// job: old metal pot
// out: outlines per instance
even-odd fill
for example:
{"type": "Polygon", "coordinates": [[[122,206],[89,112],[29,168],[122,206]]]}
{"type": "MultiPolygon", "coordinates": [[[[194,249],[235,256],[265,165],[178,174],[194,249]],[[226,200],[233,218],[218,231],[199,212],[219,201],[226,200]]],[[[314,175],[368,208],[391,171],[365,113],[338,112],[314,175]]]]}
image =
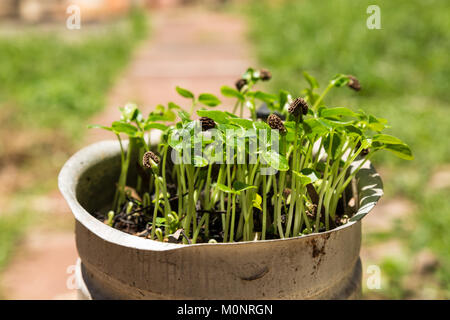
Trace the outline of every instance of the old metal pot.
{"type": "Polygon", "coordinates": [[[76,219],[76,244],[81,261],[77,275],[81,297],[91,299],[344,299],[359,298],[361,290],[361,264],[359,256],[361,240],[361,218],[371,210],[383,193],[381,179],[368,161],[357,175],[356,188],[358,192],[359,209],[349,223],[327,232],[286,239],[219,244],[198,244],[188,245],[164,243],[133,236],[110,227],[95,218],[92,213],[100,208],[110,205],[120,169],[120,147],[117,141],[105,141],[83,148],[66,162],[59,176],[59,188],[67,201],[76,219]]]}

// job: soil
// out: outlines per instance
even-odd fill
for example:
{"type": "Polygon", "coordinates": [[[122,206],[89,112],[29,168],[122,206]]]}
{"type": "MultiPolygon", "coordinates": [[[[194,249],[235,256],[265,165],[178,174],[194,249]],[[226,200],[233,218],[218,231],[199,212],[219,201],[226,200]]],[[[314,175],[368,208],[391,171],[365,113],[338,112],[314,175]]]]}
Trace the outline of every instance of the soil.
{"type": "MultiPolygon", "coordinates": [[[[155,208],[153,204],[143,208],[142,200],[143,195],[138,193],[134,188],[126,186],[126,201],[121,205],[121,209],[117,212],[111,222],[111,226],[121,231],[137,236],[149,239],[152,239],[153,213],[155,208]],[[130,203],[133,205],[129,208],[130,203]]],[[[219,208],[219,202],[210,210],[203,210],[200,201],[196,202],[197,224],[199,224],[201,219],[204,214],[209,214],[209,234],[206,234],[206,230],[202,228],[195,243],[207,242],[212,239],[218,242],[223,242],[222,214],[227,213],[219,208]]],[[[192,239],[189,239],[181,228],[183,217],[179,217],[181,223],[175,230],[171,226],[171,231],[166,232],[167,225],[157,222],[155,224],[166,234],[171,233],[163,239],[165,242],[180,243],[191,243],[192,239]]],[[[356,208],[349,205],[344,205],[342,200],[338,203],[336,219],[330,221],[330,229],[333,229],[348,222],[348,217],[354,213],[356,208]]],[[[168,197],[171,208],[178,208],[178,200],[177,187],[170,173],[174,171],[172,162],[169,159],[166,176],[168,197]]],[[[253,209],[254,233],[262,233],[262,216],[259,210],[253,209]]],[[[287,220],[287,209],[286,200],[290,192],[283,192],[283,208],[281,215],[281,221],[283,228],[286,228],[287,220]]],[[[311,226],[315,225],[317,207],[317,203],[310,205],[307,214],[311,226]]],[[[99,208],[94,215],[98,220],[108,224],[108,213],[109,209],[103,210],[99,208]]],[[[272,225],[268,220],[266,234],[266,239],[280,239],[274,227],[268,227],[272,225]]],[[[137,163],[137,174],[140,175],[143,181],[149,181],[149,173],[137,163]]],[[[237,230],[241,208],[236,202],[236,213],[235,230],[237,230]]],[[[322,252],[313,244],[313,258],[322,252]]],[[[273,212],[274,208],[268,200],[267,205],[268,212],[273,212]]],[[[218,170],[219,166],[215,166],[212,170],[213,175],[218,175],[218,170]]],[[[143,190],[148,190],[149,186],[148,183],[143,182],[142,187],[143,190]]],[[[321,218],[322,225],[325,225],[325,215],[322,213],[321,218]]],[[[268,193],[268,199],[272,198],[274,193],[268,193]]],[[[228,197],[225,197],[225,209],[227,206],[228,197]]],[[[308,189],[310,194],[314,188],[312,186],[308,189]]],[[[322,226],[319,232],[327,231],[322,226]]],[[[312,201],[319,201],[314,196],[312,201]]],[[[240,241],[242,238],[236,238],[235,241],[240,241]]],[[[157,240],[156,236],[152,240],[157,240]]],[[[348,202],[355,202],[351,200],[348,202]]]]}

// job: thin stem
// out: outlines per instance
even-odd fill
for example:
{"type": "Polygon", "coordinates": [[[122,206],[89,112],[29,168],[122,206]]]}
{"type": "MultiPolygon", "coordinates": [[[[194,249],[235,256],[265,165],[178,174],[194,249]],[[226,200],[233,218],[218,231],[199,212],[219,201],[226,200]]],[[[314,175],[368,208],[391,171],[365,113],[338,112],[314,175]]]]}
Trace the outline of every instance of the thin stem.
{"type": "Polygon", "coordinates": [[[267,190],[266,189],[266,175],[264,175],[262,176],[263,184],[263,188],[262,186],[263,192],[263,207],[262,234],[262,240],[265,240],[266,236],[267,210],[267,193],[263,191],[267,190]]]}
{"type": "Polygon", "coordinates": [[[151,239],[154,239],[156,227],[156,223],[159,206],[159,182],[157,179],[157,177],[155,177],[155,186],[156,190],[155,197],[155,203],[153,215],[152,224],[151,235],[151,239]]]}
{"type": "Polygon", "coordinates": [[[334,85],[330,83],[321,95],[315,102],[312,108],[315,112],[316,111],[320,103],[327,94],[328,93],[330,89],[334,87],[334,85]]]}

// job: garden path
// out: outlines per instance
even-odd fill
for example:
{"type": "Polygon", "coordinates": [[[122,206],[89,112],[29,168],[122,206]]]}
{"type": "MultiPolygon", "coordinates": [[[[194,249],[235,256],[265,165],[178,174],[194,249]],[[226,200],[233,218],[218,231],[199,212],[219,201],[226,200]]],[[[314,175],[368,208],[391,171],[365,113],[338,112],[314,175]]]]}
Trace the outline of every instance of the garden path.
{"type": "MultiPolygon", "coordinates": [[[[91,123],[109,124],[119,117],[118,107],[130,101],[138,103],[147,114],[156,104],[172,101],[182,104],[184,99],[178,97],[174,89],[176,85],[187,88],[197,94],[204,92],[219,93],[220,86],[226,84],[232,86],[237,78],[250,64],[247,45],[244,37],[245,25],[238,17],[224,13],[198,8],[174,8],[152,12],[151,17],[152,25],[149,37],[136,52],[129,66],[124,72],[109,95],[107,108],[93,119],[91,123]]],[[[73,220],[69,209],[59,193],[55,191],[38,200],[35,208],[46,208],[46,213],[41,213],[38,219],[42,222],[28,232],[3,274],[1,286],[3,297],[7,299],[72,299],[76,297],[75,290],[67,288],[73,281],[73,267],[77,258],[73,230],[73,220]]],[[[85,144],[101,140],[114,138],[107,132],[92,130],[87,133],[85,144]]]]}

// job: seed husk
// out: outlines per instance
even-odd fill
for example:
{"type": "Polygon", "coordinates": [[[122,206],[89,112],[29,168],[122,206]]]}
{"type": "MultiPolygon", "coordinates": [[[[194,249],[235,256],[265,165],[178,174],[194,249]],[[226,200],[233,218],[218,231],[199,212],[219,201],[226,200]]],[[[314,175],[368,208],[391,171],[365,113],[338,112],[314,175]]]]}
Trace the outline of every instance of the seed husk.
{"type": "Polygon", "coordinates": [[[202,117],[198,120],[201,122],[202,130],[203,131],[207,131],[207,130],[215,128],[216,125],[213,119],[206,117],[202,117]]]}
{"type": "Polygon", "coordinates": [[[360,91],[361,90],[361,86],[360,83],[357,78],[351,75],[348,75],[349,81],[347,85],[347,86],[356,91],[360,91]]]}
{"type": "Polygon", "coordinates": [[[262,81],[266,81],[270,80],[272,76],[271,72],[266,69],[261,69],[260,72],[260,78],[262,81]]]}
{"type": "Polygon", "coordinates": [[[283,122],[280,117],[275,114],[270,114],[267,120],[268,125],[273,129],[275,130],[279,130],[281,133],[285,133],[287,132],[286,128],[283,123],[283,122]]]}
{"type": "Polygon", "coordinates": [[[160,159],[156,154],[151,151],[148,151],[144,154],[143,159],[143,166],[147,168],[151,168],[155,165],[153,163],[152,165],[152,160],[157,166],[160,162],[160,159]]]}
{"type": "Polygon", "coordinates": [[[303,98],[299,97],[298,97],[291,103],[287,111],[295,117],[297,117],[301,115],[306,115],[308,112],[308,105],[306,101],[303,98]]]}
{"type": "Polygon", "coordinates": [[[242,78],[241,78],[237,80],[235,84],[236,88],[240,91],[241,91],[243,87],[247,84],[247,80],[242,78]]]}

